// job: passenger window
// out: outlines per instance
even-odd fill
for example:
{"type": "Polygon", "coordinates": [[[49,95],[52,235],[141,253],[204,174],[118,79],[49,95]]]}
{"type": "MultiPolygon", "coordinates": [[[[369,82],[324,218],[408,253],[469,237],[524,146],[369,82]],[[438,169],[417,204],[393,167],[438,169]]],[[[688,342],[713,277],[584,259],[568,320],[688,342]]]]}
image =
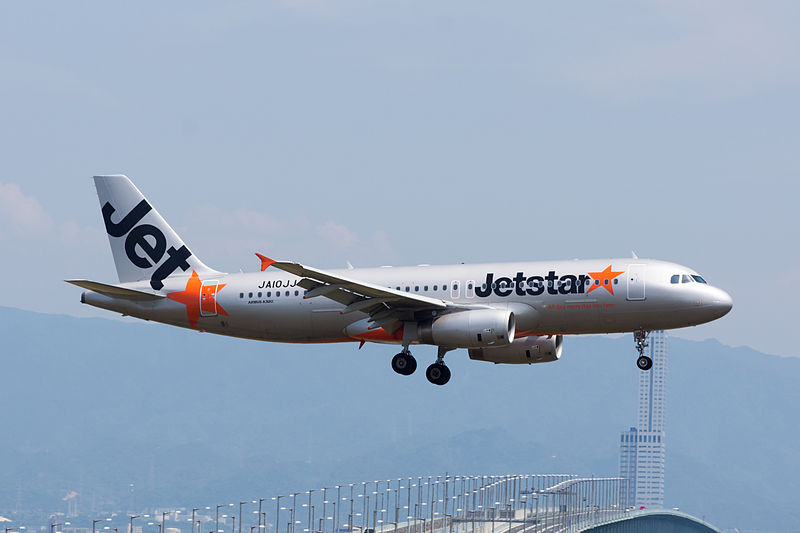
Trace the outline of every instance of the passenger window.
{"type": "Polygon", "coordinates": [[[437,291],[438,290],[438,286],[436,285],[434,285],[433,288],[434,291],[437,291]]]}
{"type": "Polygon", "coordinates": [[[400,285],[399,287],[398,285],[396,288],[397,291],[400,291],[401,289],[400,285]]]}
{"type": "Polygon", "coordinates": [[[252,298],[253,297],[253,293],[251,291],[248,296],[248,298],[252,298]]]}
{"type": "Polygon", "coordinates": [[[243,298],[244,297],[244,293],[240,293],[240,298],[243,298]]]}
{"type": "Polygon", "coordinates": [[[458,281],[453,281],[452,284],[451,297],[454,298],[459,298],[460,294],[459,288],[458,281]]]}
{"type": "Polygon", "coordinates": [[[442,287],[443,292],[444,291],[447,291],[447,286],[445,283],[442,287]]]}
{"type": "Polygon", "coordinates": [[[261,298],[262,296],[262,292],[258,292],[258,297],[261,298]]]}
{"type": "Polygon", "coordinates": [[[469,299],[474,297],[474,281],[470,279],[467,283],[466,291],[466,295],[469,299]]]}
{"type": "Polygon", "coordinates": [[[428,291],[428,287],[426,284],[424,287],[424,291],[426,292],[428,291]]]}
{"type": "Polygon", "coordinates": [[[271,291],[269,291],[268,290],[267,295],[268,298],[271,297],[271,291]]]}
{"type": "Polygon", "coordinates": [[[419,292],[419,286],[415,286],[415,292],[419,292]]]}
{"type": "Polygon", "coordinates": [[[680,275],[676,274],[677,275],[672,275],[670,281],[671,284],[678,284],[680,280],[680,275]]]}
{"type": "Polygon", "coordinates": [[[405,287],[405,292],[410,292],[410,287],[408,286],[405,287]]]}
{"type": "Polygon", "coordinates": [[[280,291],[276,291],[276,297],[280,297],[280,291]]]}
{"type": "Polygon", "coordinates": [[[299,291],[296,290],[295,292],[295,296],[299,296],[299,291]]]}
{"type": "Polygon", "coordinates": [[[285,291],[285,296],[287,296],[287,298],[290,294],[290,292],[289,291],[285,291]]]}

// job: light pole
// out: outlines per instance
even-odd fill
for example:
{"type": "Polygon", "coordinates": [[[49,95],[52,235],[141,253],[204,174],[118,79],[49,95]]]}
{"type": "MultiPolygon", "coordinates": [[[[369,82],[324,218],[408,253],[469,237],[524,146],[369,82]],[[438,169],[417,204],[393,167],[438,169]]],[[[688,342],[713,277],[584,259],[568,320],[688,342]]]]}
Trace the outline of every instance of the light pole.
{"type": "MultiPolygon", "coordinates": [[[[71,525],[71,523],[69,522],[57,522],[57,521],[52,524],[51,525],[51,533],[61,533],[63,532],[57,530],[58,526],[62,526],[71,525]]],[[[18,529],[26,529],[26,526],[22,526],[18,529]]],[[[9,529],[11,528],[6,528],[9,529]]]]}
{"type": "Polygon", "coordinates": [[[239,504],[239,528],[238,533],[242,533],[242,507],[244,504],[251,503],[256,503],[256,501],[254,500],[251,500],[247,501],[240,501],[239,504]]]}
{"type": "Polygon", "coordinates": [[[100,522],[107,521],[107,522],[111,521],[111,518],[108,518],[104,519],[93,519],[92,524],[92,532],[95,533],[96,533],[96,524],[100,522]]]}
{"type": "Polygon", "coordinates": [[[220,504],[216,505],[216,509],[215,528],[215,532],[213,533],[219,533],[219,508],[227,506],[231,507],[235,504],[231,503],[228,503],[230,504],[220,504]]]}
{"type": "Polygon", "coordinates": [[[443,513],[444,516],[447,521],[449,518],[449,533],[453,533],[453,515],[447,513],[443,513]]]}
{"type": "MultiPolygon", "coordinates": [[[[262,503],[268,499],[266,498],[259,498],[258,503],[258,526],[260,527],[262,524],[262,503]]],[[[262,533],[264,532],[259,532],[262,533]]]]}
{"type": "Polygon", "coordinates": [[[381,520],[383,519],[379,520],[378,519],[378,523],[386,523],[393,524],[394,526],[394,533],[398,533],[397,532],[398,525],[396,521],[394,522],[386,520],[381,520]]]}
{"type": "MultiPolygon", "coordinates": [[[[196,517],[196,511],[203,509],[207,510],[211,510],[209,506],[205,506],[207,507],[199,508],[193,508],[192,511],[192,516],[191,520],[192,524],[192,533],[194,533],[195,522],[196,520],[195,515],[196,517]]],[[[200,526],[198,524],[198,533],[202,533],[200,530],[200,526]]],[[[132,529],[129,533],[133,533],[132,529]]]]}
{"type": "Polygon", "coordinates": [[[287,495],[280,495],[276,497],[271,498],[274,500],[277,500],[276,507],[275,533],[279,533],[279,526],[280,522],[279,517],[280,509],[280,498],[285,497],[287,497],[287,495]]]}
{"type": "Polygon", "coordinates": [[[295,529],[295,521],[296,505],[297,495],[301,493],[300,492],[296,492],[292,494],[293,499],[293,503],[291,511],[291,517],[292,521],[291,526],[291,533],[294,533],[295,529]]]}
{"type": "Polygon", "coordinates": [[[129,523],[129,529],[128,533],[133,533],[133,520],[136,518],[140,517],[142,515],[131,514],[129,518],[130,518],[129,523]]]}
{"type": "Polygon", "coordinates": [[[307,521],[309,533],[313,530],[313,525],[312,510],[311,506],[312,502],[312,494],[316,489],[308,489],[308,519],[307,521]]]}

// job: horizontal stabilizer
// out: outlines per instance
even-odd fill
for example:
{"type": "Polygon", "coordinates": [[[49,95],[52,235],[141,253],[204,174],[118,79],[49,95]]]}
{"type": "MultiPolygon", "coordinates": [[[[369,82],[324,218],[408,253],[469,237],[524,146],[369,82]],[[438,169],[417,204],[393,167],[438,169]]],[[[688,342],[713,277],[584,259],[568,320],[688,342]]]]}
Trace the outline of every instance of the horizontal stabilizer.
{"type": "Polygon", "coordinates": [[[111,297],[142,301],[153,300],[158,300],[164,298],[163,295],[112,285],[86,280],[64,280],[68,283],[111,297]]]}

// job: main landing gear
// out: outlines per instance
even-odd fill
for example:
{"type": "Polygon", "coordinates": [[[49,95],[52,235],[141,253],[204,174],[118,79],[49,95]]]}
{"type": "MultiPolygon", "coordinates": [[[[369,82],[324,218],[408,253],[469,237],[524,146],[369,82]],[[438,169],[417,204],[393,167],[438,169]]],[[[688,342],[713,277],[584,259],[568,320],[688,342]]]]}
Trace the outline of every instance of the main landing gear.
{"type": "Polygon", "coordinates": [[[636,344],[636,349],[639,355],[637,362],[637,367],[641,370],[646,371],[651,369],[653,365],[653,359],[643,354],[648,345],[646,341],[649,332],[642,330],[636,330],[634,333],[634,340],[636,344]]]}
{"type": "MultiPolygon", "coordinates": [[[[444,385],[450,380],[451,374],[450,370],[444,363],[443,358],[448,349],[439,347],[438,351],[437,360],[426,369],[426,377],[428,381],[436,385],[444,385]]],[[[394,371],[402,375],[410,375],[414,373],[417,367],[417,363],[415,359],[411,354],[407,347],[404,347],[402,352],[395,355],[392,360],[392,367],[394,371]]]]}
{"type": "Polygon", "coordinates": [[[451,374],[450,370],[444,363],[443,358],[448,349],[442,347],[438,347],[437,360],[426,369],[426,377],[428,381],[436,385],[445,385],[450,380],[451,374]]]}
{"type": "Polygon", "coordinates": [[[416,359],[412,356],[408,348],[404,348],[404,350],[393,357],[391,364],[394,371],[402,375],[410,375],[414,373],[417,367],[416,359]]]}

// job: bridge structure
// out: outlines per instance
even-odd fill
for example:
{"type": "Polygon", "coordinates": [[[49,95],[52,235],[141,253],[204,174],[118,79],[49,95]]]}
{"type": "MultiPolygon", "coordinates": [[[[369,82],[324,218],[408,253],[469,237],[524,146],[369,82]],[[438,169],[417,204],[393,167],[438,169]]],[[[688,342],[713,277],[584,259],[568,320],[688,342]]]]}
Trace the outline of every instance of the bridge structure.
{"type": "MultiPolygon", "coordinates": [[[[467,475],[444,474],[347,483],[255,499],[247,499],[236,504],[228,503],[192,508],[190,519],[187,509],[158,510],[151,515],[131,515],[128,531],[134,533],[134,518],[149,516],[162,533],[218,533],[281,533],[640,533],[721,533],[714,526],[677,510],[635,509],[625,500],[628,494],[625,478],[581,477],[567,474],[467,475]]],[[[92,520],[93,532],[95,523],[104,522],[104,530],[127,531],[110,523],[124,517],[117,516],[92,520]]],[[[72,528],[63,528],[63,533],[89,533],[76,529],[74,522],[72,528]]]]}

